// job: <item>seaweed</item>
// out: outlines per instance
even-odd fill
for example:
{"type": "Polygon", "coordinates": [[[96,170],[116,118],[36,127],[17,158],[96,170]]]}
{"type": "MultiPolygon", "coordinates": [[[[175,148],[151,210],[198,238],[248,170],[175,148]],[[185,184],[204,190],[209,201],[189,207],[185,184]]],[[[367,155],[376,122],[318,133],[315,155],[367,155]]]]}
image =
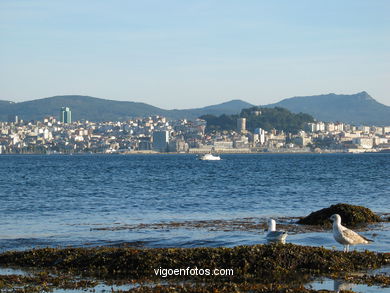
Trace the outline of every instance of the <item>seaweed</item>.
{"type": "Polygon", "coordinates": [[[366,224],[381,222],[381,218],[366,207],[347,204],[343,203],[341,203],[313,212],[305,218],[301,219],[296,223],[306,225],[315,225],[325,227],[331,227],[330,216],[334,214],[339,214],[342,219],[342,224],[352,228],[353,227],[365,226],[366,224]]]}
{"type": "MultiPolygon", "coordinates": [[[[320,247],[309,247],[278,243],[262,245],[210,248],[166,248],[144,249],[104,247],[88,248],[44,248],[25,251],[13,251],[0,254],[0,266],[34,268],[44,271],[33,276],[0,276],[0,288],[9,288],[16,286],[15,292],[40,292],[39,290],[49,291],[53,288],[86,288],[94,285],[99,279],[111,284],[135,284],[130,290],[117,292],[268,292],[325,292],[303,288],[304,284],[319,276],[331,276],[335,278],[343,278],[348,272],[378,268],[390,263],[390,254],[365,251],[345,253],[320,247]],[[166,278],[156,275],[154,269],[163,268],[189,268],[232,268],[234,275],[224,276],[209,275],[205,276],[170,276],[166,278]],[[82,280],[86,277],[91,283],[82,280]]],[[[361,278],[359,282],[388,284],[388,278],[376,277],[361,278]]]]}
{"type": "Polygon", "coordinates": [[[94,280],[80,280],[73,276],[65,275],[57,276],[53,276],[46,272],[42,272],[34,275],[27,276],[15,275],[0,275],[0,289],[2,293],[8,289],[12,289],[12,293],[16,289],[20,288],[20,292],[36,292],[49,291],[53,288],[70,289],[79,289],[88,288],[96,286],[98,282],[94,280]],[[23,289],[19,287],[24,287],[23,289]]]}
{"type": "Polygon", "coordinates": [[[388,254],[375,253],[367,251],[346,253],[330,250],[320,247],[308,247],[289,244],[270,244],[266,245],[240,246],[232,248],[221,247],[217,248],[168,248],[142,249],[102,247],[94,248],[46,248],[23,251],[6,252],[0,255],[0,266],[17,266],[55,269],[87,274],[95,276],[105,276],[118,277],[125,276],[135,278],[157,278],[153,269],[164,268],[207,268],[211,269],[218,268],[234,268],[234,276],[223,277],[203,276],[193,277],[199,279],[208,279],[213,278],[239,281],[252,280],[262,280],[281,281],[286,280],[289,275],[295,280],[297,274],[317,272],[322,273],[328,273],[344,271],[353,271],[370,268],[377,268],[388,263],[390,258],[388,254]]]}

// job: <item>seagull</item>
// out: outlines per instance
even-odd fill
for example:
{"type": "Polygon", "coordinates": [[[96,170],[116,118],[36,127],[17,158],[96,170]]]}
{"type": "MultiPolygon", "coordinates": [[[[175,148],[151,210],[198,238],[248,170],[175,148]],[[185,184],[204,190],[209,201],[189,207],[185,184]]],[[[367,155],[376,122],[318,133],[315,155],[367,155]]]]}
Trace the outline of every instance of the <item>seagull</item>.
{"type": "Polygon", "coordinates": [[[334,290],[335,292],[340,293],[341,291],[345,291],[352,290],[356,285],[357,284],[348,283],[343,280],[334,280],[334,290]]]}
{"type": "Polygon", "coordinates": [[[367,244],[371,242],[373,242],[373,240],[368,239],[361,235],[341,225],[341,219],[340,215],[336,214],[335,214],[330,217],[331,222],[332,220],[333,222],[333,235],[336,241],[344,245],[344,252],[348,252],[349,250],[349,245],[363,244],[367,244]]]}
{"type": "Polygon", "coordinates": [[[273,242],[280,242],[285,243],[286,238],[287,236],[287,232],[285,231],[276,231],[276,223],[274,219],[269,219],[268,224],[268,232],[266,237],[268,241],[273,242]]]}

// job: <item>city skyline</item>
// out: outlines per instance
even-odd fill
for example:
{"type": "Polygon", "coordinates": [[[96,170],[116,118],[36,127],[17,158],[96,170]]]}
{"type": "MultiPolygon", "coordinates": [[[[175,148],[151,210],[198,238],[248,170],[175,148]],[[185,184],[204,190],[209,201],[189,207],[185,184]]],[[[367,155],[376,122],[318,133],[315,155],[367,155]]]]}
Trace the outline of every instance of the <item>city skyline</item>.
{"type": "Polygon", "coordinates": [[[388,13],[390,5],[389,1],[330,1],[319,3],[308,1],[282,1],[274,4],[263,1],[248,1],[244,4],[232,1],[170,1],[166,2],[150,1],[141,2],[123,1],[106,2],[100,1],[15,1],[4,0],[0,4],[0,27],[2,64],[0,71],[1,100],[23,101],[57,95],[76,94],[148,103],[165,109],[198,107],[207,104],[215,104],[233,99],[241,99],[257,105],[272,103],[287,97],[334,93],[350,94],[356,92],[367,91],[383,104],[390,105],[390,88],[388,84],[390,63],[390,22],[388,13]]]}
{"type": "Polygon", "coordinates": [[[8,122],[0,122],[0,154],[44,154],[103,153],[109,154],[118,153],[162,153],[166,152],[187,153],[203,153],[213,151],[224,153],[315,153],[321,152],[338,153],[390,152],[390,126],[379,127],[375,126],[359,126],[338,122],[329,122],[315,121],[312,117],[299,114],[291,116],[288,112],[274,109],[253,109],[244,113],[248,118],[233,116],[231,122],[224,125],[204,119],[186,120],[188,119],[170,120],[162,116],[152,116],[133,119],[125,121],[108,121],[102,122],[78,121],[71,122],[70,113],[71,109],[62,107],[60,117],[47,117],[41,121],[25,122],[18,119],[8,122]],[[65,112],[69,112],[69,117],[65,117],[65,112]],[[286,119],[290,121],[290,125],[285,123],[286,119]]]}

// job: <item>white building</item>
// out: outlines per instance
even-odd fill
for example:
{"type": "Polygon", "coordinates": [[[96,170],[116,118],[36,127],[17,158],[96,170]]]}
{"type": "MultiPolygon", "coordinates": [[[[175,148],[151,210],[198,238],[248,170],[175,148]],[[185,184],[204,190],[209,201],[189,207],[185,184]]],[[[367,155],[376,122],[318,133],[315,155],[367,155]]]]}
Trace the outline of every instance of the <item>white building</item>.
{"type": "Polygon", "coordinates": [[[363,148],[367,149],[371,149],[373,146],[373,139],[371,138],[363,137],[359,137],[357,138],[353,138],[352,143],[363,148]]]}
{"type": "Polygon", "coordinates": [[[262,146],[265,142],[265,130],[261,128],[256,128],[254,132],[254,134],[257,134],[258,136],[258,144],[259,142],[262,146]]]}

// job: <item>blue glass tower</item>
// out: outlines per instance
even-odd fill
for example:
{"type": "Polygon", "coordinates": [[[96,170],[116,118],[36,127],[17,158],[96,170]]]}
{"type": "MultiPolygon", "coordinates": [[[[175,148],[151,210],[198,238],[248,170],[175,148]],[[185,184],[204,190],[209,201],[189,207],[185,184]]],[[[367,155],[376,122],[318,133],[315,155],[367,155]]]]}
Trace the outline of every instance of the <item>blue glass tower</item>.
{"type": "Polygon", "coordinates": [[[71,111],[69,107],[63,107],[61,108],[60,119],[62,123],[70,123],[72,122],[71,117],[71,111]]]}

